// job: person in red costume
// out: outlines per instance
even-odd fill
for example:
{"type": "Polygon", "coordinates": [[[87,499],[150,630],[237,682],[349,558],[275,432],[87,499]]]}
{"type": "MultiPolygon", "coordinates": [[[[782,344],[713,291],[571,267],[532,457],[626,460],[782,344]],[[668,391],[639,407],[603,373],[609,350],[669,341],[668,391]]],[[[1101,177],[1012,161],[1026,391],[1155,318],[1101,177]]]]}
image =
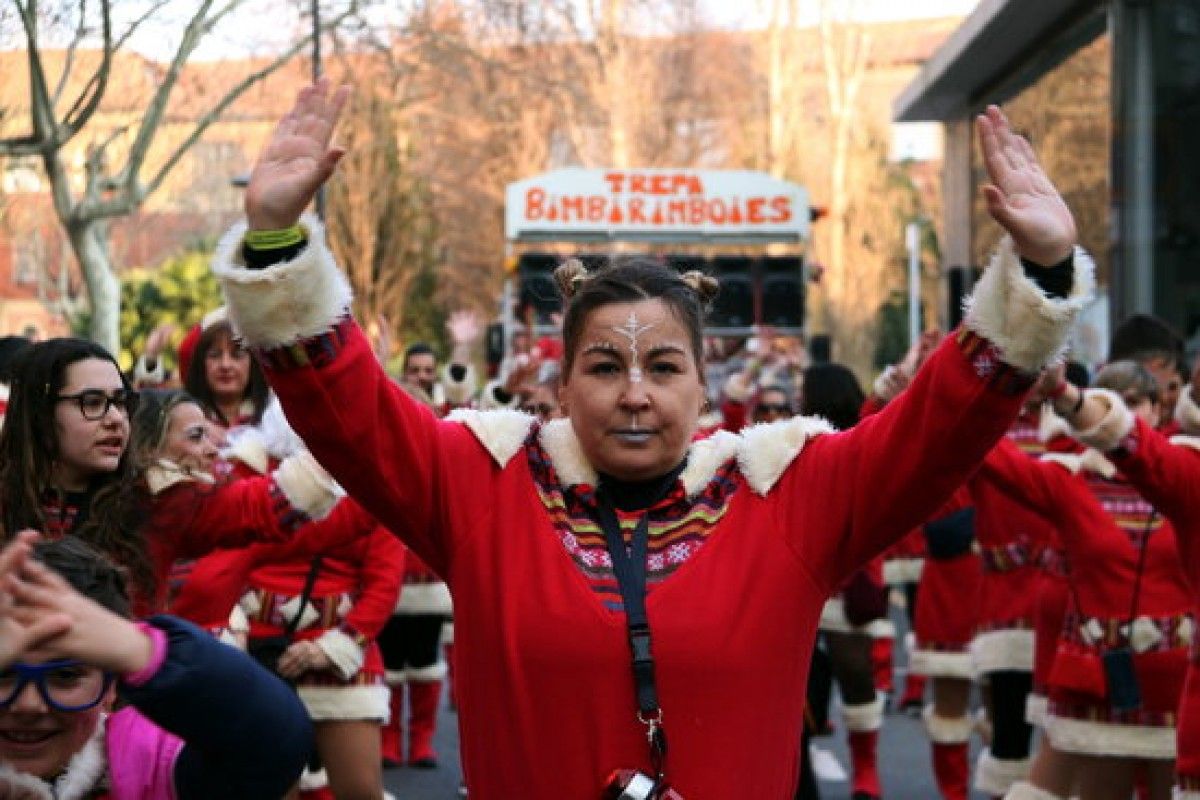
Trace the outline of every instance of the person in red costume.
{"type": "MultiPolygon", "coordinates": [[[[1120,472],[1175,528],[1180,562],[1189,580],[1193,614],[1200,605],[1200,546],[1200,514],[1196,513],[1195,488],[1200,480],[1200,439],[1189,433],[1179,433],[1168,437],[1128,406],[1121,395],[1104,389],[1080,390],[1065,384],[1055,402],[1056,411],[1070,423],[1073,435],[1086,445],[1104,454],[1120,472]]],[[[1197,672],[1197,643],[1194,633],[1191,638],[1190,657],[1176,724],[1176,799],[1197,800],[1200,796],[1200,676],[1197,672]]],[[[1180,402],[1192,392],[1189,386],[1181,392],[1180,402]]],[[[1192,376],[1192,386],[1197,385],[1199,371],[1192,376]]]]}
{"type": "MultiPolygon", "coordinates": [[[[1046,455],[1040,462],[1029,459],[1014,445],[1006,443],[992,452],[981,469],[1002,488],[1054,523],[1063,551],[1069,588],[1069,608],[1062,625],[1047,682],[1048,698],[1044,727],[1049,744],[1072,768],[1052,772],[1035,768],[1028,783],[1017,783],[1007,796],[1013,800],[1050,800],[1074,796],[1118,800],[1131,796],[1137,774],[1146,776],[1147,798],[1170,798],[1175,747],[1175,722],[1194,626],[1187,578],[1179,560],[1174,527],[1098,451],[1046,455]],[[1135,673],[1139,696],[1137,703],[1123,703],[1104,664],[1126,654],[1135,673]]],[[[1098,374],[1094,385],[1118,393],[1148,425],[1159,422],[1158,391],[1153,376],[1133,361],[1110,363],[1098,374]]]]}
{"type": "Polygon", "coordinates": [[[702,308],[717,290],[713,279],[640,260],[588,273],[567,267],[556,275],[567,296],[561,398],[567,418],[542,425],[521,412],[461,410],[440,421],[386,378],[349,311],[352,293],[324,244],[320,225],[300,215],[343,153],[328,144],[347,94],[319,83],[302,91],[255,166],[246,191],[247,222],[226,235],[213,259],[236,329],[257,355],[298,433],[350,492],[449,583],[454,600],[462,754],[471,795],[479,800],[599,797],[628,769],[684,798],[790,798],[795,787],[807,662],[823,600],[856,570],[937,509],[1007,430],[1038,370],[1055,359],[1092,283],[1087,259],[1076,250],[1073,218],[1024,143],[994,106],[977,123],[993,184],[985,190],[990,210],[1011,235],[978,285],[963,327],[935,353],[902,398],[848,432],[836,433],[820,420],[801,418],[693,440],[706,395],[701,375],[702,308]]]}

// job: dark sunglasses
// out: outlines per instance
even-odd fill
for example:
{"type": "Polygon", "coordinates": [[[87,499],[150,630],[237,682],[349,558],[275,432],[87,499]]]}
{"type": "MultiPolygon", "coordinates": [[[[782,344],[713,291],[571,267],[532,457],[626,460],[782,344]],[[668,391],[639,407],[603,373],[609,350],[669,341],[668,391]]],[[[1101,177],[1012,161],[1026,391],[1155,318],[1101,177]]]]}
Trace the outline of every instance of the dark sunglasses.
{"type": "Polygon", "coordinates": [[[755,413],[762,415],[771,413],[782,414],[790,414],[791,410],[790,406],[786,404],[761,403],[755,407],[755,413]]]}
{"type": "Polygon", "coordinates": [[[55,396],[55,401],[74,401],[78,404],[81,414],[85,420],[94,421],[104,418],[110,408],[115,407],[129,418],[136,412],[138,400],[138,393],[131,390],[119,389],[110,394],[98,389],[87,389],[75,394],[55,396]]]}

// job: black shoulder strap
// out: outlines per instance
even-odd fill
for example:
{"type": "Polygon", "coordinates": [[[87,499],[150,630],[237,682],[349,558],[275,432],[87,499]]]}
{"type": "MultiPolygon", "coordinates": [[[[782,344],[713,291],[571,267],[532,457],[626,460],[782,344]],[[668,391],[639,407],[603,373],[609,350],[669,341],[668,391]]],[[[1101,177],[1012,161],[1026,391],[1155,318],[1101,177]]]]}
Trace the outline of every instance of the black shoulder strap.
{"type": "Polygon", "coordinates": [[[295,632],[298,627],[305,608],[309,601],[322,563],[322,556],[317,555],[312,561],[300,597],[300,603],[296,613],[293,618],[289,620],[285,628],[285,634],[290,638],[295,632]]]}

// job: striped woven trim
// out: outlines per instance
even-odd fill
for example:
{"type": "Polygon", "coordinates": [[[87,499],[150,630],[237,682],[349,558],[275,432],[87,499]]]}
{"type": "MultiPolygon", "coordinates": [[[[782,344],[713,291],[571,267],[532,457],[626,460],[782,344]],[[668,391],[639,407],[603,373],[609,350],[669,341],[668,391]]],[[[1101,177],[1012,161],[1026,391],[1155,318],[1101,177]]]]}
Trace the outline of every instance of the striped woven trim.
{"type": "MultiPolygon", "coordinates": [[[[541,446],[535,431],[527,441],[526,451],[538,494],[551,519],[556,536],[606,607],[613,610],[622,610],[623,604],[602,531],[595,518],[596,501],[594,488],[583,483],[566,489],[562,487],[549,456],[541,446]]],[[[650,510],[647,558],[647,588],[650,592],[700,550],[717,524],[727,512],[730,500],[738,486],[736,479],[737,460],[732,458],[717,470],[706,486],[690,500],[679,481],[664,499],[650,510]]],[[[627,542],[642,513],[617,513],[627,542]]]]}
{"type": "Polygon", "coordinates": [[[970,363],[977,377],[1002,394],[1012,396],[1024,394],[1036,382],[1037,375],[1014,367],[1004,361],[999,350],[993,343],[964,327],[960,327],[954,339],[970,363]]]}
{"type": "MultiPolygon", "coordinates": [[[[1072,608],[1065,614],[1060,638],[1082,648],[1098,651],[1124,647],[1130,644],[1127,617],[1103,618],[1085,617],[1072,608]],[[1102,632],[1099,638],[1090,642],[1084,639],[1082,631],[1085,627],[1092,628],[1098,627],[1102,632]]],[[[1158,652],[1195,647],[1193,631],[1194,627],[1191,613],[1181,613],[1173,615],[1155,616],[1142,615],[1138,617],[1139,624],[1151,624],[1160,637],[1157,642],[1141,652],[1158,652]]]]}
{"type": "Polygon", "coordinates": [[[1130,711],[1115,711],[1106,704],[1066,703],[1051,698],[1046,708],[1051,716],[1090,722],[1118,725],[1132,725],[1156,727],[1176,727],[1178,715],[1175,711],[1165,712],[1154,712],[1141,709],[1130,711]]]}
{"type": "MultiPolygon", "coordinates": [[[[249,617],[251,622],[266,626],[282,628],[287,624],[287,616],[280,609],[287,603],[298,598],[298,595],[276,593],[263,589],[250,589],[257,602],[258,611],[249,617]]],[[[343,592],[333,595],[310,597],[307,605],[318,613],[318,618],[310,624],[304,626],[303,630],[319,630],[342,627],[343,618],[339,611],[344,605],[350,606],[351,597],[343,592]]]]}
{"type": "Polygon", "coordinates": [[[1029,545],[1018,542],[1011,542],[1006,544],[990,547],[984,547],[980,549],[980,556],[983,568],[986,572],[1001,573],[1012,571],[1035,563],[1037,559],[1033,550],[1029,545]]]}
{"type": "Polygon", "coordinates": [[[344,348],[355,322],[347,315],[331,329],[317,336],[306,339],[281,347],[269,349],[256,349],[256,356],[265,369],[276,371],[284,371],[308,367],[320,368],[333,362],[344,348]]]}

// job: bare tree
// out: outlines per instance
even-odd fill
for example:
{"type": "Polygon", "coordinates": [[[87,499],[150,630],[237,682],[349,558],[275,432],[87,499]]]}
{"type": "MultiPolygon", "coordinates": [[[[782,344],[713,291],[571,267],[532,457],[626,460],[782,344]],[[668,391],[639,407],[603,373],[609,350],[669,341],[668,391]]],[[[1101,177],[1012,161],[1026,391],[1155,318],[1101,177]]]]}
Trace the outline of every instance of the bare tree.
{"type": "MultiPolygon", "coordinates": [[[[87,150],[82,176],[75,176],[66,157],[69,143],[86,129],[108,96],[118,55],[145,25],[168,6],[167,0],[145,1],[119,30],[113,0],[52,4],[29,0],[13,0],[28,56],[29,132],[0,139],[0,157],[38,157],[49,181],[54,210],[84,275],[91,312],[89,336],[114,352],[118,352],[120,285],[109,251],[108,224],[113,218],[131,214],[156,190],[211,125],[250,88],[289,61],[309,43],[310,35],[303,35],[214,98],[181,139],[167,144],[167,153],[150,168],[147,161],[186,63],[206,36],[244,4],[245,0],[198,0],[184,22],[179,42],[141,110],[131,116],[131,124],[98,136],[87,150]],[[56,77],[45,61],[43,29],[68,24],[68,42],[56,77]]],[[[333,28],[354,11],[353,0],[329,19],[326,25],[333,28]]],[[[173,13],[180,4],[171,3],[173,13]]]]}

